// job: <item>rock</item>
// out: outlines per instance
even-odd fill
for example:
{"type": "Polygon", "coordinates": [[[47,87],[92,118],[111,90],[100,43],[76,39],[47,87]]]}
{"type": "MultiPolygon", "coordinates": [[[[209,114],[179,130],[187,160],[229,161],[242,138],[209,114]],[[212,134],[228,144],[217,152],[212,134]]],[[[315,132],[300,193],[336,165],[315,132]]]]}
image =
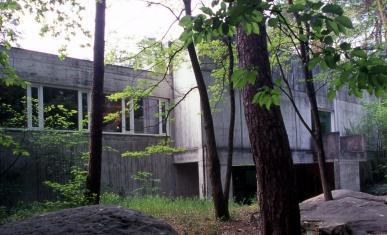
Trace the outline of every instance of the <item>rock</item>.
{"type": "Polygon", "coordinates": [[[301,219],[301,223],[304,233],[309,234],[339,234],[343,235],[350,234],[387,234],[387,204],[386,197],[369,195],[369,194],[347,190],[332,190],[334,201],[324,201],[323,194],[305,201],[300,204],[301,219]]]}
{"type": "Polygon", "coordinates": [[[36,216],[25,220],[13,222],[0,226],[0,234],[13,234],[17,235],[24,234],[47,234],[51,235],[60,234],[178,234],[170,225],[162,221],[134,210],[126,209],[116,206],[94,205],[68,209],[36,216]]]}

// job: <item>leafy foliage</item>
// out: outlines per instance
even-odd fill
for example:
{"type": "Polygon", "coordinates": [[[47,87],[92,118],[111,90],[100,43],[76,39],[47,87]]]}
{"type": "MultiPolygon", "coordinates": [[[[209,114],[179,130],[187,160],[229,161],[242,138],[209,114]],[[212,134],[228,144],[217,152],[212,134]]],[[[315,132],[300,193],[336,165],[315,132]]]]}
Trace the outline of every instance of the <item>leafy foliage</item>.
{"type": "MultiPolygon", "coordinates": [[[[201,7],[201,13],[194,17],[186,16],[179,21],[184,30],[179,39],[187,44],[191,42],[198,43],[205,41],[210,41],[219,36],[234,36],[237,27],[241,26],[247,34],[259,33],[258,24],[266,19],[269,26],[287,36],[291,40],[285,40],[293,46],[292,54],[298,53],[298,43],[312,42],[308,50],[312,52],[312,57],[308,65],[311,70],[317,66],[323,70],[334,70],[334,75],[329,84],[329,97],[333,98],[338,90],[344,86],[348,86],[350,94],[361,97],[363,90],[380,97],[387,89],[387,68],[386,61],[378,51],[366,51],[358,46],[353,46],[348,42],[339,39],[346,34],[348,29],[352,30],[354,26],[350,18],[344,15],[344,10],[340,5],[332,3],[325,3],[321,1],[299,1],[291,5],[272,2],[259,2],[240,0],[228,8],[225,3],[221,2],[217,11],[207,7],[201,7]],[[303,34],[298,33],[298,27],[293,25],[294,21],[288,16],[297,13],[299,23],[309,29],[303,34]],[[268,16],[265,16],[260,12],[264,12],[268,16]]],[[[235,71],[233,78],[234,83],[237,88],[241,88],[249,84],[253,84],[255,79],[252,73],[252,68],[245,71],[235,71]]],[[[262,91],[257,97],[264,97],[262,91]]],[[[271,100],[265,97],[260,103],[264,104],[263,100],[271,100]]],[[[272,92],[265,94],[277,94],[272,92]]],[[[214,5],[218,4],[215,0],[214,5]]]]}
{"type": "Polygon", "coordinates": [[[131,194],[136,195],[154,195],[158,193],[160,188],[159,189],[160,179],[153,178],[153,174],[149,172],[141,171],[139,171],[130,177],[136,182],[137,182],[140,187],[137,188],[132,191],[131,194]]]}
{"type": "Polygon", "coordinates": [[[166,153],[170,153],[168,154],[175,153],[184,152],[185,150],[184,148],[172,147],[168,141],[157,145],[153,145],[146,147],[144,151],[127,151],[121,154],[122,157],[133,157],[135,158],[149,156],[157,154],[166,153]]]}
{"type": "Polygon", "coordinates": [[[43,183],[54,191],[58,193],[59,198],[56,203],[64,207],[72,207],[86,205],[88,204],[88,200],[85,196],[86,189],[85,184],[86,183],[87,171],[83,170],[75,165],[71,170],[71,174],[72,178],[69,182],[63,184],[51,181],[46,181],[43,183]]]}

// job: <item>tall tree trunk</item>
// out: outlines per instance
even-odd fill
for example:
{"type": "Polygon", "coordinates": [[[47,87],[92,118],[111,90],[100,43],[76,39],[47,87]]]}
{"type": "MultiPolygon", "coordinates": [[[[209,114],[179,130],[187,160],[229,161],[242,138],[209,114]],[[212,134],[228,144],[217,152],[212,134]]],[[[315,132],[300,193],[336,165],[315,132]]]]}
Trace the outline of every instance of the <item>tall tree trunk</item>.
{"type": "Polygon", "coordinates": [[[230,186],[231,182],[232,170],[232,166],[234,146],[234,138],[235,116],[235,93],[232,80],[231,78],[233,73],[234,65],[234,55],[232,45],[232,40],[229,36],[226,40],[227,49],[229,58],[228,79],[229,85],[228,90],[229,88],[230,106],[230,117],[228,137],[228,151],[227,166],[225,184],[225,188],[224,193],[226,202],[230,201],[229,200],[230,186]]]}
{"type": "Polygon", "coordinates": [[[385,8],[384,9],[382,0],[376,0],[378,12],[379,14],[380,22],[382,25],[382,27],[380,27],[381,32],[383,27],[384,29],[384,48],[387,49],[387,23],[386,16],[387,14],[385,8]]]}
{"type": "MultiPolygon", "coordinates": [[[[327,173],[325,156],[325,152],[323,146],[323,142],[321,124],[320,118],[318,112],[318,108],[315,89],[312,71],[308,67],[309,62],[310,58],[309,53],[309,46],[308,42],[300,42],[300,49],[305,83],[306,87],[306,91],[311,108],[313,129],[312,137],[317,155],[320,176],[322,188],[324,195],[326,201],[333,199],[330,186],[327,180],[327,173]]],[[[304,35],[304,32],[300,18],[298,13],[294,13],[300,35],[304,35]]],[[[309,38],[310,33],[309,30],[309,25],[306,25],[306,34],[309,38]]],[[[293,0],[288,0],[289,4],[293,4],[293,0]]]]}
{"type": "MultiPolygon", "coordinates": [[[[209,100],[207,90],[202,73],[194,44],[190,43],[187,47],[192,66],[196,80],[201,102],[201,106],[204,122],[204,126],[206,137],[206,141],[208,152],[209,173],[212,186],[212,196],[214,204],[215,212],[216,217],[224,220],[228,220],[229,218],[228,204],[225,200],[222,187],[220,167],[220,163],[218,155],[213,122],[209,100]]],[[[191,15],[191,0],[183,0],[185,7],[185,11],[186,15],[191,15]]]]}
{"type": "Polygon", "coordinates": [[[104,101],[103,94],[104,72],[104,51],[105,43],[104,39],[105,29],[105,12],[106,4],[105,0],[97,0],[96,5],[95,32],[94,44],[93,77],[92,91],[91,116],[90,143],[89,148],[90,155],[88,167],[88,173],[86,182],[87,194],[90,204],[98,204],[100,199],[101,166],[102,162],[102,132],[103,110],[103,105],[104,101]]]}
{"type": "Polygon", "coordinates": [[[242,28],[238,28],[237,37],[237,43],[239,66],[243,68],[258,68],[258,72],[257,79],[254,85],[249,84],[243,90],[243,99],[246,122],[248,128],[253,157],[255,159],[257,179],[257,197],[260,213],[258,220],[260,234],[300,234],[300,219],[299,208],[294,176],[292,157],[287,135],[279,106],[272,106],[269,110],[256,104],[251,103],[254,96],[263,86],[273,87],[271,76],[267,43],[267,36],[265,24],[261,22],[259,35],[253,34],[247,35],[242,28]]]}
{"type": "Polygon", "coordinates": [[[330,186],[328,182],[325,155],[325,150],[324,152],[321,124],[320,118],[318,113],[318,109],[312,71],[308,69],[309,58],[308,54],[305,54],[306,50],[305,43],[300,43],[305,46],[301,46],[301,52],[303,63],[305,83],[306,85],[306,91],[311,107],[312,118],[313,126],[312,131],[313,129],[313,135],[312,137],[317,155],[320,177],[325,200],[334,200],[332,195],[330,186]]]}

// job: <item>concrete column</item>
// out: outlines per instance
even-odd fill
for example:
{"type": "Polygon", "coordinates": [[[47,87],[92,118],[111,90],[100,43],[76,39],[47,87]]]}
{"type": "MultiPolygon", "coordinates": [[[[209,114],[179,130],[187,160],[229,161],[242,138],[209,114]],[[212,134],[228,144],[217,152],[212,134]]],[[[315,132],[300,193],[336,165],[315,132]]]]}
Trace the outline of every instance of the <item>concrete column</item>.
{"type": "Polygon", "coordinates": [[[336,188],[353,190],[354,191],[360,191],[360,180],[359,161],[357,160],[341,160],[339,161],[335,161],[335,185],[338,180],[336,188]]]}
{"type": "Polygon", "coordinates": [[[203,199],[207,196],[206,193],[206,169],[205,164],[206,166],[205,158],[206,154],[203,148],[200,148],[198,151],[198,167],[199,185],[199,196],[202,200],[203,199]]]}

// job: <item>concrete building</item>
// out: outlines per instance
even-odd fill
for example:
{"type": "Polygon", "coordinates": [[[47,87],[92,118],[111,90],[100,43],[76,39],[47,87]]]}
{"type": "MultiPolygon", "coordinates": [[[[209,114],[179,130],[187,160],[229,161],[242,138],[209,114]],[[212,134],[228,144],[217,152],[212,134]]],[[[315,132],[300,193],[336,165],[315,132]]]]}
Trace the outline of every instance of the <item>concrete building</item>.
{"type": "MultiPolygon", "coordinates": [[[[160,179],[160,193],[173,196],[196,196],[205,197],[210,195],[210,183],[207,170],[205,136],[203,130],[200,102],[198,91],[192,88],[196,86],[193,73],[188,65],[182,65],[177,71],[164,77],[147,71],[138,71],[126,67],[107,65],[105,73],[105,94],[122,91],[127,86],[135,86],[144,81],[149,85],[159,83],[150,96],[140,100],[138,109],[133,109],[133,102],[129,100],[106,101],[105,114],[111,117],[104,125],[104,145],[114,148],[115,151],[104,150],[103,158],[102,183],[103,189],[128,194],[140,186],[132,177],[137,172],[142,171],[151,172],[154,178],[160,179]],[[125,151],[139,151],[168,137],[177,145],[187,150],[181,153],[134,158],[122,158],[121,153],[125,151]],[[158,114],[166,111],[168,104],[180,102],[173,111],[171,120],[166,121],[158,114]]],[[[67,131],[84,130],[87,136],[92,76],[92,62],[67,57],[63,62],[54,55],[14,48],[10,52],[11,64],[21,78],[29,82],[27,88],[15,90],[2,86],[0,95],[1,101],[24,113],[17,123],[3,112],[1,113],[0,124],[3,129],[16,135],[22,130],[37,132],[45,128],[60,129],[67,131]],[[52,112],[62,112],[49,107],[64,108],[75,111],[66,114],[67,119],[71,121],[65,128],[58,128],[57,119],[50,119],[52,112]]],[[[347,95],[346,91],[340,92],[335,100],[329,101],[326,96],[326,89],[322,88],[318,93],[318,104],[327,134],[326,140],[331,184],[336,187],[360,190],[360,162],[365,161],[364,142],[361,137],[340,137],[347,126],[358,121],[362,115],[361,101],[347,95]]],[[[282,96],[281,107],[297,171],[297,176],[301,198],[317,194],[320,190],[317,168],[310,136],[296,115],[288,100],[282,96]]],[[[237,200],[243,200],[253,194],[255,189],[255,175],[240,93],[236,92],[236,122],[234,139],[235,147],[233,164],[232,193],[237,200]]],[[[40,200],[41,186],[32,182],[42,181],[49,176],[41,174],[40,170],[25,166],[39,159],[39,150],[33,150],[35,146],[30,146],[34,157],[20,160],[15,166],[15,170],[27,172],[19,180],[23,188],[27,187],[30,193],[26,198],[40,200]]],[[[224,101],[217,105],[218,111],[213,113],[218,147],[223,173],[226,167],[227,139],[229,116],[228,100],[226,95],[224,101]]],[[[292,82],[297,104],[307,122],[311,122],[309,105],[302,82],[296,80],[302,76],[295,63],[288,75],[292,82]]],[[[7,168],[11,161],[9,152],[1,149],[0,154],[9,158],[0,157],[0,170],[7,168]]],[[[207,83],[211,83],[211,68],[203,68],[207,83]]]]}

